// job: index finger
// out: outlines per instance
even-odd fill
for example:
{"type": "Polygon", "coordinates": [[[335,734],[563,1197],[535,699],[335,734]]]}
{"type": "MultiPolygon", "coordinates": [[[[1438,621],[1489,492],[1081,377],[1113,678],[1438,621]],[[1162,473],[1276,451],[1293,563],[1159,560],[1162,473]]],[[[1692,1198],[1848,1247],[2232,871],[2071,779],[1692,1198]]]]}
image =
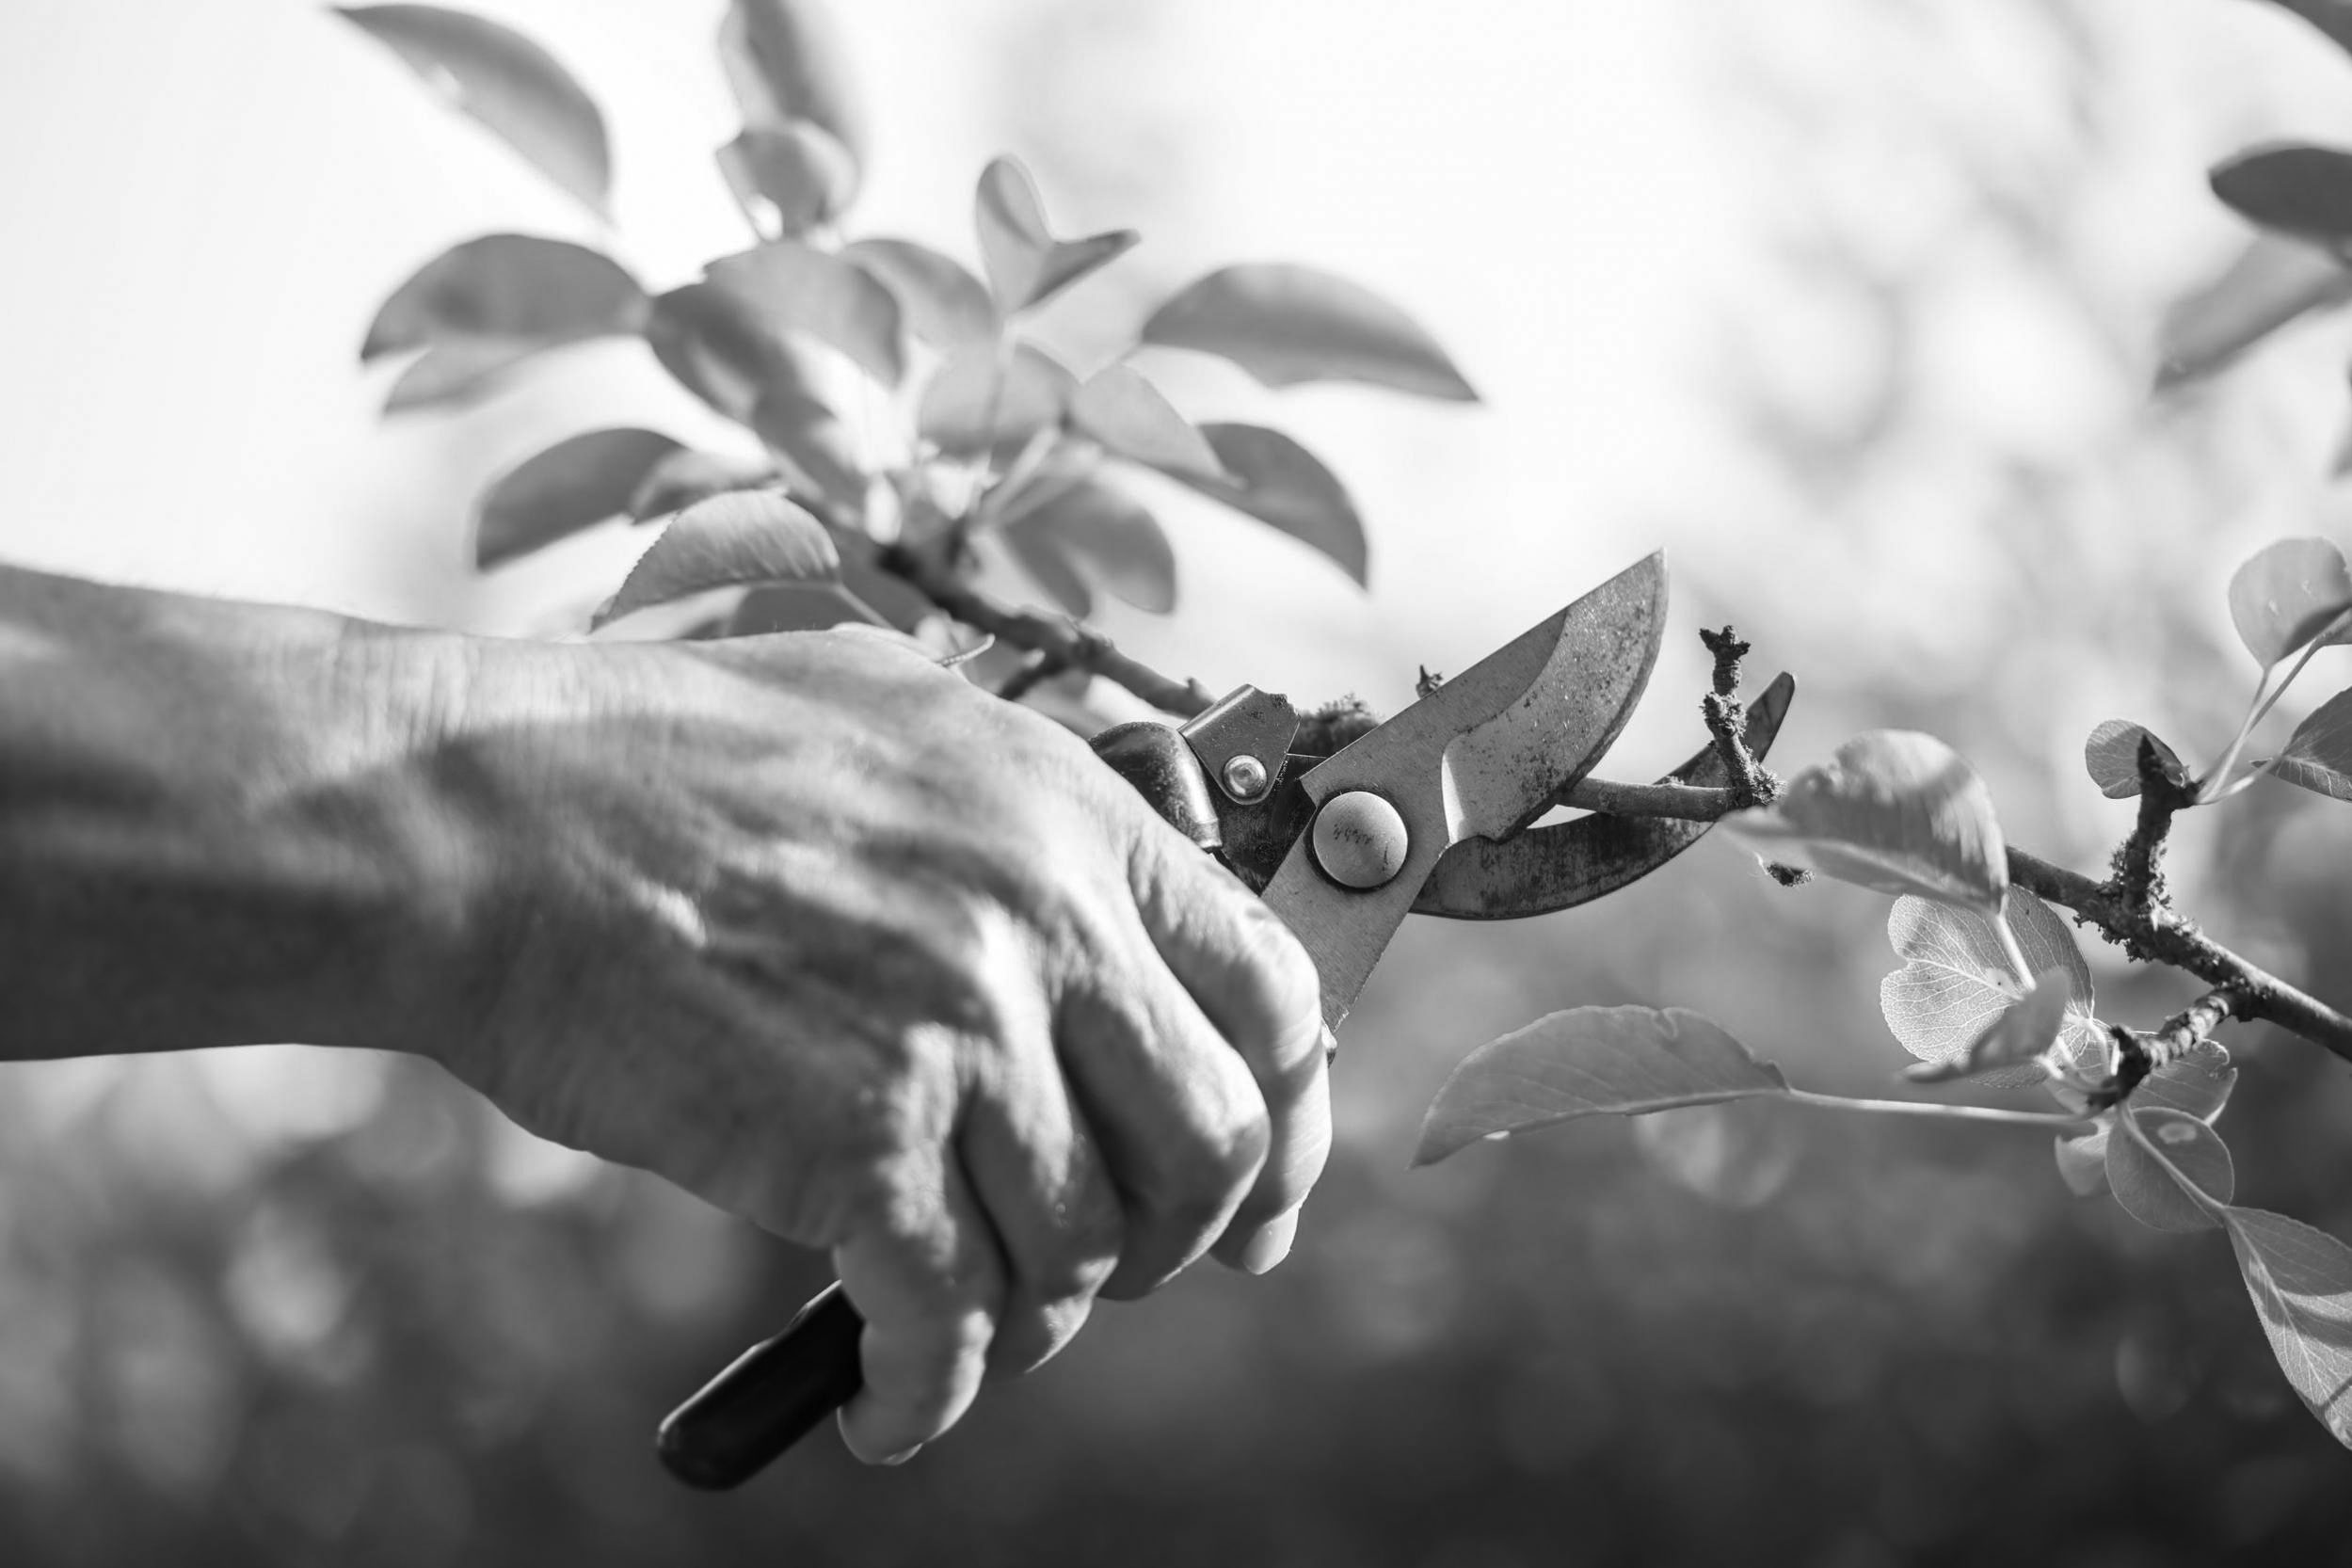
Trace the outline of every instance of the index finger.
{"type": "Polygon", "coordinates": [[[1209,857],[1179,840],[1172,850],[1142,857],[1133,878],[1138,908],[1162,961],[1252,1071],[1266,1104],[1272,1138],[1258,1179],[1215,1250],[1222,1261],[1242,1263],[1248,1240],[1262,1227],[1296,1209],[1321,1173],[1332,1140],[1326,1072],[1328,1038],[1321,1013],[1320,978],[1311,957],[1277,915],[1209,857]]]}

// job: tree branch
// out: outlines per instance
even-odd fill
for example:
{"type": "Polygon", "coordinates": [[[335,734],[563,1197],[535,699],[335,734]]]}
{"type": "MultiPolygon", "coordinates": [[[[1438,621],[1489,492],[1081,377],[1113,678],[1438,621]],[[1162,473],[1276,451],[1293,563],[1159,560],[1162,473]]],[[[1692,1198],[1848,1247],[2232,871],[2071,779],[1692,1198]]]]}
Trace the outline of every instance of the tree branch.
{"type": "Polygon", "coordinates": [[[880,552],[879,565],[907,581],[954,618],[1057,663],[1062,668],[1080,668],[1108,679],[1161,710],[1190,718],[1207,709],[1216,697],[1197,680],[1177,681],[1128,656],[1101,633],[1062,618],[1004,605],[963,582],[950,567],[916,551],[891,546],[880,552]]]}
{"type": "Polygon", "coordinates": [[[2049,902],[2070,908],[2134,960],[2162,963],[2194,975],[2235,996],[2229,1014],[2243,1020],[2267,1019],[2352,1063],[2352,1019],[2204,936],[2192,923],[2165,908],[2134,909],[2120,889],[2054,865],[2011,845],[2008,852],[2009,880],[2049,902]]]}
{"type": "MultiPolygon", "coordinates": [[[[2181,1050],[2229,1017],[2270,1021],[2352,1063],[2352,1018],[2215,943],[2168,908],[2162,896],[2161,855],[2171,817],[2184,804],[2172,777],[2151,761],[2152,747],[2142,746],[2143,802],[2137,825],[2116,856],[2115,875],[2102,884],[2012,846],[2007,851],[2009,881],[2075,913],[2135,960],[2166,964],[2205,980],[2216,989],[2158,1031],[2159,1040],[2185,1031],[2181,1050]]],[[[883,550],[878,564],[904,578],[957,619],[1038,655],[1028,668],[1081,668],[1117,683],[1165,712],[1188,717],[1204,711],[1215,698],[1198,680],[1177,681],[1124,654],[1103,634],[1061,618],[1003,605],[964,583],[950,567],[899,546],[883,550]]],[[[1736,699],[1739,661],[1749,649],[1728,628],[1701,636],[1716,658],[1714,688],[1703,701],[1710,728],[1735,782],[1730,788],[1623,783],[1589,776],[1562,797],[1562,805],[1617,815],[1708,822],[1770,800],[1779,783],[1746,749],[1736,699]]]]}

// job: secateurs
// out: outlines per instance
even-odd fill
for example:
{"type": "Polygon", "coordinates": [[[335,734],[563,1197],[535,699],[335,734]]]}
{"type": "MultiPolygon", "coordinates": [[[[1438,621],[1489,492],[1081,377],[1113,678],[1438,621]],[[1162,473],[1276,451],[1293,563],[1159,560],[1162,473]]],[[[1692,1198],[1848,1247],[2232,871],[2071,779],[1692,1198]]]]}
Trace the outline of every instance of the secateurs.
{"type": "MultiPolygon", "coordinates": [[[[1244,685],[1179,728],[1150,723],[1120,725],[1096,738],[1095,749],[1177,827],[1261,894],[1317,961],[1325,1021],[1336,1031],[1407,912],[1479,920],[1526,917],[1577,905],[1640,879],[1700,839],[1707,823],[1598,815],[1531,828],[1528,825],[1582,779],[1620,733],[1648,681],[1662,638],[1668,579],[1662,553],[1620,573],[1327,758],[1293,753],[1301,718],[1286,698],[1244,685]]],[[[657,1450],[675,1476],[697,1487],[729,1488],[753,1475],[857,1391],[859,1317],[837,1283],[809,1303],[780,1334],[745,1352],[663,1423],[657,1450]]],[[[1794,690],[1784,673],[1748,709],[1745,741],[1755,755],[1768,750],[1794,690]]],[[[1721,784],[1724,764],[1710,746],[1668,776],[1677,783],[1721,784]]]]}

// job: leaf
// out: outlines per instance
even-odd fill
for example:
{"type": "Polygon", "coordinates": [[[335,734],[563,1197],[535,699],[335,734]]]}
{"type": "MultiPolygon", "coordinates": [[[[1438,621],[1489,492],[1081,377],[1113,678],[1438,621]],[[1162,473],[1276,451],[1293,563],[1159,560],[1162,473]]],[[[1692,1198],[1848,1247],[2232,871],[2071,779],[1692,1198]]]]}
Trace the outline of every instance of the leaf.
{"type": "MultiPolygon", "coordinates": [[[[2228,600],[2232,620],[2244,645],[2265,668],[2289,656],[2317,636],[2336,616],[2352,607],[2352,574],[2337,546],[2320,537],[2281,538],[2263,549],[2239,567],[2229,584],[2228,600]]],[[[2328,638],[2330,644],[2347,640],[2345,632],[2328,638]]]]}
{"type": "Polygon", "coordinates": [[[665,293],[655,300],[645,336],[660,362],[679,380],[719,412],[755,429],[814,491],[851,504],[862,503],[865,481],[854,439],[838,415],[815,393],[805,353],[782,329],[765,322],[744,301],[706,282],[665,293]]]}
{"type": "Polygon", "coordinates": [[[1191,488],[1263,521],[1327,555],[1361,585],[1368,582],[1368,547],[1363,524],[1347,491],[1326,467],[1303,446],[1278,431],[1246,424],[1210,423],[1198,427],[1230,479],[1177,474],[1191,488]]]}
{"type": "MultiPolygon", "coordinates": [[[[1889,941],[1906,965],[1881,981],[1880,1002],[1887,1023],[1904,1048],[1926,1064],[1962,1061],[1973,1044],[1995,1025],[2013,1001],[2018,984],[1990,917],[1978,910],[1907,895],[1894,904],[1888,921],[1889,941]]],[[[2095,995],[2091,973],[2065,920],[2027,889],[2010,888],[2004,917],[2031,973],[2058,969],[2067,976],[2067,997],[2057,1028],[2075,1061],[2104,1049],[2104,1032],[2094,1016],[2095,995]]],[[[2045,1080],[2036,1067],[1994,1081],[2026,1085],[2045,1080]]]]}
{"type": "Polygon", "coordinates": [[[609,257],[568,241],[501,232],[458,244],[425,264],[398,288],[380,308],[362,344],[361,360],[454,340],[530,340],[545,346],[602,335],[638,332],[648,320],[648,298],[636,280],[609,257]]]}
{"type": "Polygon", "coordinates": [[[780,128],[801,120],[821,127],[850,153],[854,164],[863,164],[867,140],[847,58],[830,7],[820,0],[733,0],[718,34],[721,64],[737,104],[749,126],[780,128]]]}
{"type": "Polygon", "coordinates": [[[846,624],[888,625],[888,620],[841,584],[787,585],[760,588],[747,595],[724,622],[727,636],[826,630],[846,624]]]}
{"type": "Polygon", "coordinates": [[[773,466],[763,461],[745,459],[693,449],[681,449],[662,458],[648,471],[632,495],[627,510],[632,520],[640,522],[676,512],[712,497],[773,484],[776,476],[773,466]]]}
{"type": "Polygon", "coordinates": [[[2223,1220],[2255,1308],[2283,1373],[2306,1404],[2339,1442],[2352,1448],[2352,1250],[2325,1233],[2282,1216],[2252,1208],[2231,1208],[2223,1220]]]}
{"type": "Polygon", "coordinates": [[[561,344],[539,339],[452,338],[434,344],[404,368],[389,391],[384,405],[385,414],[408,413],[449,404],[468,402],[491,392],[525,360],[561,344]]]}
{"type": "Polygon", "coordinates": [[[1048,555],[1065,564],[1087,587],[1098,587],[1141,609],[1163,615],[1174,608],[1176,594],[1174,554],[1161,526],[1142,504],[1099,480],[1085,478],[1045,493],[1039,500],[1013,510],[997,531],[1007,548],[1071,614],[1081,617],[1091,610],[1091,594],[1069,594],[1069,584],[1048,567],[1040,573],[1037,558],[1048,555]]]}
{"type": "Polygon", "coordinates": [[[868,272],[838,257],[786,239],[712,262],[706,270],[712,282],[776,324],[806,332],[838,349],[885,385],[895,386],[905,372],[900,309],[896,296],[868,272]]]}
{"type": "Polygon", "coordinates": [[[776,489],[722,495],[689,507],[667,525],[591,623],[598,628],[632,612],[717,588],[758,583],[839,583],[840,558],[830,534],[817,519],[776,489]]]}
{"type": "Polygon", "coordinates": [[[999,538],[1007,552],[1050,602],[1073,619],[1083,620],[1094,612],[1093,588],[1078,571],[1059,538],[1016,532],[1001,533],[999,538]]]}
{"type": "Polygon", "coordinates": [[[952,456],[974,456],[1000,444],[1023,442],[1040,429],[1061,424],[1079,388],[1072,374],[1033,345],[1023,343],[1002,356],[992,346],[975,346],[957,352],[935,373],[920,400],[917,422],[920,435],[952,456]]]}
{"type": "Polygon", "coordinates": [[[2136,1220],[2158,1230],[2186,1232],[2216,1227],[2218,1223],[2209,1209],[2212,1205],[2228,1205],[2234,1192],[2233,1165],[2226,1146],[2209,1125],[2199,1118],[2168,1110],[2129,1111],[2161,1156],[2161,1160],[2119,1125],[2106,1141],[2106,1175],[2118,1204],[2136,1220]],[[2202,1193],[2210,1203],[2200,1203],[2184,1185],[2202,1193]]]}
{"type": "Polygon", "coordinates": [[[954,259],[909,240],[867,237],[842,248],[840,257],[867,271],[896,295],[910,332],[934,345],[950,350],[994,340],[1000,326],[996,311],[985,287],[954,259]]]}
{"type": "Polygon", "coordinates": [[[1912,731],[1881,730],[1863,733],[1840,747],[1830,763],[1807,768],[1788,780],[1776,805],[1726,818],[1721,825],[1780,859],[1800,858],[1824,874],[1883,892],[1912,894],[1997,912],[2008,888],[2005,842],[1986,787],[1963,759],[1932,736],[1912,731]]]}
{"type": "Polygon", "coordinates": [[[2352,153],[2314,146],[2280,144],[2248,150],[2215,167],[2209,173],[2210,186],[2220,200],[2251,221],[2272,231],[2315,239],[2337,240],[2352,237],[2352,153]]]}
{"type": "Polygon", "coordinates": [[[1000,156],[986,166],[978,182],[975,222],[984,263],[999,308],[1008,314],[1038,305],[1131,248],[1141,237],[1133,231],[1112,231],[1067,242],[1054,237],[1048,225],[1038,189],[1026,168],[1014,158],[1000,156]]]}
{"type": "Polygon", "coordinates": [[[2211,1124],[2224,1109],[2238,1074],[2226,1048],[2214,1041],[2205,1039],[2154,1071],[2131,1092],[2130,1103],[2135,1110],[2169,1110],[2211,1124]]]}
{"type": "Polygon", "coordinates": [[[1933,1083],[1967,1077],[2011,1076],[2024,1071],[2041,1077],[2036,1059],[2061,1040],[2061,1027],[2072,1004],[2072,984],[2068,969],[2060,966],[2040,973],[2024,997],[2008,1004],[1958,1056],[1915,1064],[1906,1070],[1906,1077],[1915,1082],[1933,1083]]]}
{"type": "Polygon", "coordinates": [[[2337,305],[2352,297],[2352,272],[2332,253],[2304,240],[2274,233],[2259,233],[2218,278],[2181,300],[2168,312],[2160,332],[2158,388],[2178,385],[2221,367],[2261,339],[2309,312],[2337,305]]]}
{"type": "Polygon", "coordinates": [[[1368,289],[1329,273],[1293,264],[1257,264],[1227,266],[1197,280],[1157,310],[1143,328],[1142,342],[1214,354],[1230,360],[1272,389],[1324,379],[1359,382],[1434,398],[1475,403],[1477,394],[1432,336],[1402,312],[1368,289]]]}
{"type": "Polygon", "coordinates": [[[2103,1116],[2093,1130],[2079,1134],[2059,1134],[2055,1141],[2054,1155],[2061,1177],[2077,1196],[2089,1197],[2109,1190],[2105,1167],[2107,1144],[2111,1133],[2110,1119],[2103,1116]]]}
{"type": "Polygon", "coordinates": [[[855,198],[860,180],[856,157],[830,132],[809,120],[796,119],[780,125],[750,125],[714,155],[724,177],[745,213],[755,213],[762,200],[772,207],[779,234],[794,238],[840,215],[855,198]]]}
{"type": "Polygon", "coordinates": [[[1512,1133],[1592,1114],[1630,1114],[1787,1092],[1787,1082],[1776,1065],[1759,1060],[1716,1022],[1689,1010],[1587,1006],[1553,1014],[1477,1048],[1455,1068],[1426,1113],[1414,1165],[1431,1164],[1480,1139],[1512,1133]]]}
{"type": "Polygon", "coordinates": [[[2142,786],[2138,758],[2143,739],[2155,746],[2159,762],[2177,784],[2186,787],[2189,775],[2173,748],[2141,726],[2122,720],[2107,720],[2097,726],[2085,742],[2085,763],[2089,776],[2108,799],[2121,799],[2139,795],[2142,786]]]}
{"type": "Polygon", "coordinates": [[[476,120],[600,216],[610,218],[611,160],[606,128],[595,102],[550,54],[521,34],[480,17],[434,6],[398,4],[336,8],[341,15],[394,52],[414,72],[454,107],[476,120]]]}
{"type": "Polygon", "coordinates": [[[592,431],[568,439],[524,461],[492,483],[479,504],[475,551],[477,566],[487,569],[625,512],[637,488],[655,464],[682,446],[670,437],[644,429],[616,428],[592,431]]]}
{"type": "Polygon", "coordinates": [[[1212,447],[1200,431],[1188,422],[1144,376],[1125,364],[1112,364],[1080,385],[1071,402],[1070,420],[1080,430],[1118,456],[1178,475],[1214,480],[1227,477],[1212,447]]]}
{"type": "Polygon", "coordinates": [[[2352,688],[2324,701],[2298,725],[2281,752],[2266,765],[2274,776],[2296,786],[2339,800],[2352,801],[2352,688]]]}

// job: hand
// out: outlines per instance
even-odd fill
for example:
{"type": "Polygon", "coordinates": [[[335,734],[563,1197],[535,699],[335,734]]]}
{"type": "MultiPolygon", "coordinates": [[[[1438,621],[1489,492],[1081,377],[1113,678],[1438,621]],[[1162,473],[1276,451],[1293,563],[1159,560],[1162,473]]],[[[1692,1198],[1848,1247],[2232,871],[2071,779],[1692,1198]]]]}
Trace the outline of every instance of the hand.
{"type": "Polygon", "coordinates": [[[467,856],[487,869],[473,1000],[431,1052],[534,1131],[663,1175],[791,1240],[826,1248],[865,1320],[862,1392],[841,1414],[845,1440],[869,1462],[899,1457],[954,1424],[986,1372],[1021,1372],[1048,1359],[1082,1325],[1095,1297],[1145,1294],[1206,1251],[1259,1272],[1281,1259],[1330,1144],[1323,1031],[1313,966],[1279,920],[1068,734],[886,640],[836,633],[696,644],[469,645],[471,672],[438,744],[467,856]]]}

